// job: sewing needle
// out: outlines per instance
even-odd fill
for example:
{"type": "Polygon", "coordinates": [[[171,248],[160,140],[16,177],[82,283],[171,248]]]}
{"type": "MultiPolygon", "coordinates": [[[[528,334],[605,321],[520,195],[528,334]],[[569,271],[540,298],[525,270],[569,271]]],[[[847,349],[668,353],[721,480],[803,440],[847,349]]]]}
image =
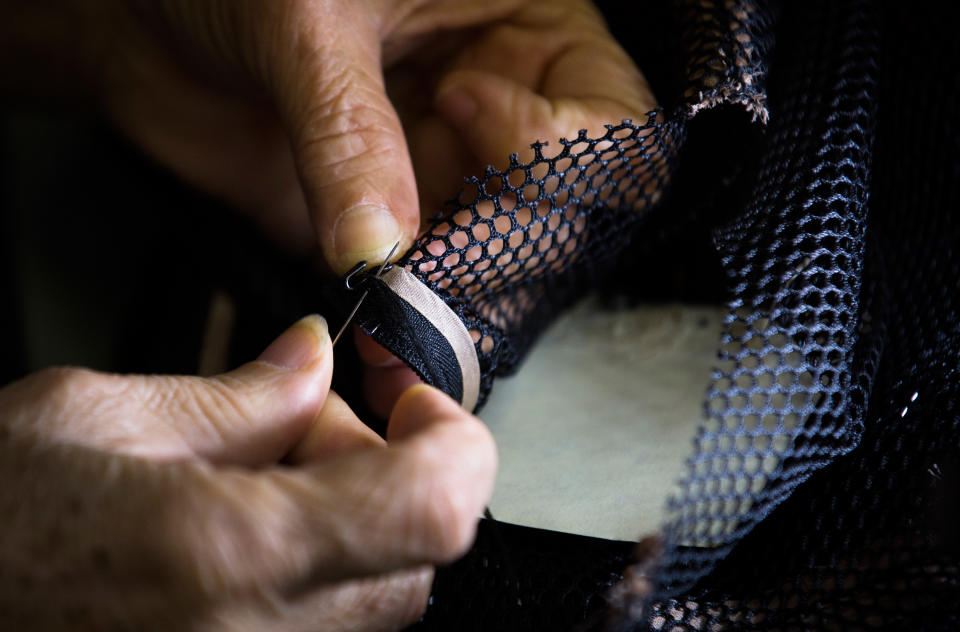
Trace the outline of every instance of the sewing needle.
{"type": "MultiPolygon", "coordinates": [[[[353,307],[349,315],[333,340],[332,345],[334,347],[348,326],[352,321],[364,300],[368,294],[368,290],[364,290],[359,299],[353,307]]],[[[399,240],[393,247],[373,277],[379,279],[389,263],[399,246],[399,240]]]]}

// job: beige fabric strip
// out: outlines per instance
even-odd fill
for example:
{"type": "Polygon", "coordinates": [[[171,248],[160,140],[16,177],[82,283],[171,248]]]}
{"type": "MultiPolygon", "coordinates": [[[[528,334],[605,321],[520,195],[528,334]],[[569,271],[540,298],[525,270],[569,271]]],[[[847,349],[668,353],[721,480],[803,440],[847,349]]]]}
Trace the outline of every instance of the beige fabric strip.
{"type": "Polygon", "coordinates": [[[451,346],[459,364],[462,377],[462,398],[461,405],[468,411],[472,412],[477,403],[480,383],[480,368],[475,346],[469,332],[460,319],[442,299],[406,269],[395,265],[381,276],[381,280],[394,292],[420,313],[445,337],[451,346]]]}

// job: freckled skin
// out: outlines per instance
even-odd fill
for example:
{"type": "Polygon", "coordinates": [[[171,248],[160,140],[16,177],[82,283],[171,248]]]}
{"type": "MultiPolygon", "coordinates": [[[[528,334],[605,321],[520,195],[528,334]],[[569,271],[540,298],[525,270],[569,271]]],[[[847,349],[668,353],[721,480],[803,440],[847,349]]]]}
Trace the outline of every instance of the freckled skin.
{"type": "Polygon", "coordinates": [[[470,546],[476,517],[490,498],[496,462],[492,438],[481,423],[440,392],[422,386],[409,394],[392,419],[396,435],[389,446],[362,424],[335,394],[327,395],[332,357],[328,333],[309,324],[291,327],[281,348],[304,360],[298,369],[254,361],[227,375],[207,379],[108,375],[73,369],[40,372],[0,391],[0,627],[29,630],[391,630],[417,619],[427,602],[434,564],[450,562],[470,546]],[[126,392],[127,400],[103,405],[108,393],[126,392]],[[260,452],[237,449],[250,443],[249,436],[259,436],[260,452]],[[218,445],[202,429],[216,425],[218,445]],[[286,443],[277,451],[271,432],[286,443]],[[146,411],[143,401],[163,402],[146,411]]]}

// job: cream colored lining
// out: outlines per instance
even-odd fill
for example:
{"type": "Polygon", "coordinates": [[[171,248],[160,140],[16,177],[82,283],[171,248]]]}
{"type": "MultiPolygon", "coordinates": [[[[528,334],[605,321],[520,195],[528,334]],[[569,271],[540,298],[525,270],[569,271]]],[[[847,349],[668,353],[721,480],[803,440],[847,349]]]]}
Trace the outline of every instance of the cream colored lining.
{"type": "Polygon", "coordinates": [[[468,331],[460,319],[443,300],[407,270],[398,266],[394,266],[382,275],[381,280],[395,293],[414,308],[425,318],[447,339],[453,350],[458,362],[462,378],[462,393],[461,404],[467,410],[472,412],[476,405],[479,396],[480,370],[475,345],[468,331]]]}

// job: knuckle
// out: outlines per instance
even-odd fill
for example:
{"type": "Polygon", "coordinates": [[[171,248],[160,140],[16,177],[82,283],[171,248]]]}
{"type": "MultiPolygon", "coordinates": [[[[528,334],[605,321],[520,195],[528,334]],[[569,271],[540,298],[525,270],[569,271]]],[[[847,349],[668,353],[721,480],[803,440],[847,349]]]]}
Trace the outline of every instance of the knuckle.
{"type": "Polygon", "coordinates": [[[396,573],[380,581],[381,585],[374,591],[366,591],[376,602],[364,604],[364,611],[379,613],[373,618],[383,620],[391,626],[401,628],[414,623],[420,618],[426,609],[431,591],[433,574],[432,567],[396,573]]]}
{"type": "Polygon", "coordinates": [[[367,174],[367,160],[397,153],[399,133],[396,115],[385,101],[385,96],[372,87],[366,87],[371,81],[358,77],[356,71],[345,71],[334,84],[326,87],[324,98],[306,108],[302,120],[307,121],[296,148],[306,170],[329,182],[336,182],[367,174]]]}
{"type": "Polygon", "coordinates": [[[140,378],[130,385],[131,394],[135,394],[138,403],[146,409],[157,412],[168,411],[171,405],[182,394],[184,389],[177,388],[177,379],[171,376],[159,375],[146,379],[140,378]]]}
{"type": "Polygon", "coordinates": [[[97,375],[91,371],[84,369],[69,367],[54,367],[41,370],[32,377],[51,396],[67,396],[82,395],[95,388],[97,375]]]}
{"type": "Polygon", "coordinates": [[[71,367],[56,367],[42,370],[29,376],[0,393],[0,416],[8,428],[40,439],[45,442],[55,439],[71,443],[94,445],[100,448],[113,446],[107,439],[121,434],[120,425],[115,423],[127,400],[124,396],[130,380],[124,377],[71,367]]]}
{"type": "Polygon", "coordinates": [[[363,629],[400,629],[417,621],[426,609],[431,590],[433,572],[431,567],[396,572],[389,575],[349,582],[333,589],[332,600],[323,600],[322,609],[328,618],[336,619],[342,628],[345,622],[351,622],[354,626],[361,620],[363,629]]]}
{"type": "Polygon", "coordinates": [[[267,581],[277,573],[277,547],[282,546],[269,512],[260,512],[255,509],[263,503],[259,490],[248,485],[246,477],[239,473],[234,475],[191,468],[177,487],[182,491],[172,505],[167,529],[173,553],[170,557],[170,568],[178,584],[185,585],[198,595],[209,598],[231,591],[246,589],[260,581],[267,581]]]}
{"type": "Polygon", "coordinates": [[[166,543],[165,549],[166,567],[173,582],[185,590],[202,597],[208,598],[220,593],[230,583],[226,580],[230,569],[222,569],[221,552],[232,547],[232,534],[224,532],[224,524],[216,519],[221,512],[214,508],[214,504],[198,487],[205,486],[204,482],[195,480],[193,475],[177,482],[182,491],[171,503],[165,517],[163,530],[166,543]]]}
{"type": "Polygon", "coordinates": [[[424,533],[427,548],[438,561],[445,562],[454,560],[465,553],[473,541],[477,519],[469,491],[458,484],[459,478],[448,477],[440,473],[427,488],[427,493],[422,510],[424,533]]]}
{"type": "Polygon", "coordinates": [[[194,390],[192,399],[202,415],[207,418],[212,419],[223,417],[242,418],[248,415],[250,404],[249,396],[244,385],[232,378],[220,378],[205,382],[194,390]]]}
{"type": "Polygon", "coordinates": [[[51,412],[69,410],[75,411],[84,409],[88,404],[98,401],[103,391],[103,375],[90,370],[70,367],[55,367],[45,369],[32,376],[33,388],[42,393],[45,406],[51,412]]]}
{"type": "Polygon", "coordinates": [[[244,384],[235,379],[224,376],[212,379],[192,378],[185,382],[181,380],[177,387],[159,388],[152,396],[152,406],[158,409],[167,410],[173,409],[183,417],[203,424],[215,433],[221,440],[226,436],[228,427],[235,426],[237,422],[249,419],[251,414],[251,401],[244,384]]]}
{"type": "Polygon", "coordinates": [[[403,591],[398,591],[398,601],[393,611],[397,613],[397,623],[402,627],[411,625],[419,619],[426,610],[432,589],[433,577],[433,569],[425,569],[415,573],[405,582],[403,591]]]}

